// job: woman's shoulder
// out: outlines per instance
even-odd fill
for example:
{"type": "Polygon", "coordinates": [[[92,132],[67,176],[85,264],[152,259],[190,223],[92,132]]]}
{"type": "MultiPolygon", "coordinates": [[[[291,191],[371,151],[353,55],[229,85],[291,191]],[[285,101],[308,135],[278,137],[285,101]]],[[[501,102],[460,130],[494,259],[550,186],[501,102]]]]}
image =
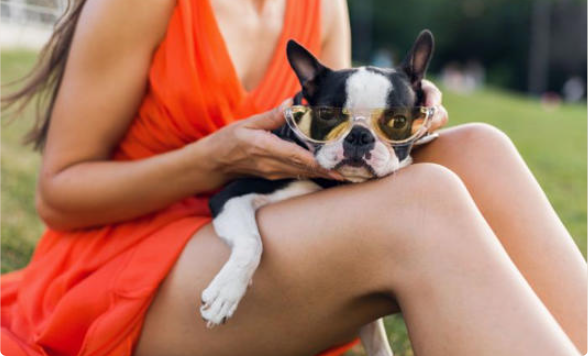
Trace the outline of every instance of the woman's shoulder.
{"type": "Polygon", "coordinates": [[[329,66],[336,69],[349,67],[351,65],[350,56],[350,29],[348,8],[347,4],[347,0],[321,0],[321,60],[329,66]]]}
{"type": "Polygon", "coordinates": [[[347,0],[316,0],[321,2],[321,20],[322,30],[321,28],[323,42],[326,39],[334,26],[344,17],[348,15],[347,12],[347,0]]]}
{"type": "Polygon", "coordinates": [[[136,46],[145,45],[154,48],[164,38],[168,23],[177,0],[86,0],[80,19],[77,32],[83,28],[93,33],[98,33],[107,36],[113,36],[115,40],[112,44],[129,42],[136,46]]]}

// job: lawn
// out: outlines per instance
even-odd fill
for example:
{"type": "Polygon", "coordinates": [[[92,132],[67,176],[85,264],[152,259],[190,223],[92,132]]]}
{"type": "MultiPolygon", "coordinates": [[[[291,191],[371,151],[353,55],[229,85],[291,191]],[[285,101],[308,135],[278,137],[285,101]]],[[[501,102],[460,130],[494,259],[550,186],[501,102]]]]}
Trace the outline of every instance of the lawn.
{"type": "MultiPolygon", "coordinates": [[[[542,186],[553,205],[586,257],[587,154],[586,138],[587,126],[587,111],[585,105],[565,105],[549,110],[544,109],[537,100],[520,95],[492,89],[486,89],[470,95],[462,95],[448,92],[444,93],[444,103],[451,115],[451,125],[474,121],[490,123],[498,127],[511,137],[542,186]]],[[[3,118],[1,136],[1,210],[1,271],[6,272],[25,266],[43,229],[34,209],[34,191],[40,159],[30,148],[21,146],[21,136],[32,123],[32,110],[27,110],[24,115],[10,124],[3,118]]],[[[2,83],[6,83],[22,75],[34,63],[35,55],[27,52],[2,52],[1,57],[1,73],[2,83]]],[[[401,317],[387,318],[387,329],[397,355],[413,355],[401,317]]],[[[359,349],[353,355],[362,354],[359,349]]]]}

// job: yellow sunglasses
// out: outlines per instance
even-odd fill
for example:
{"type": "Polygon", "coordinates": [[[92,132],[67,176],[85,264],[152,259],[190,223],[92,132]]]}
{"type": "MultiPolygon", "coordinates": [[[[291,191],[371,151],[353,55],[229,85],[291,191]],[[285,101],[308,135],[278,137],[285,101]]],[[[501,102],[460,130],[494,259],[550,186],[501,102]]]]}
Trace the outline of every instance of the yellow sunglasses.
{"type": "Polygon", "coordinates": [[[381,140],[394,146],[407,145],[412,143],[427,133],[435,108],[425,107],[398,107],[382,109],[351,109],[335,107],[293,105],[285,110],[285,114],[287,122],[294,132],[304,140],[318,144],[323,144],[343,139],[350,131],[355,123],[362,123],[371,129],[381,140]]]}

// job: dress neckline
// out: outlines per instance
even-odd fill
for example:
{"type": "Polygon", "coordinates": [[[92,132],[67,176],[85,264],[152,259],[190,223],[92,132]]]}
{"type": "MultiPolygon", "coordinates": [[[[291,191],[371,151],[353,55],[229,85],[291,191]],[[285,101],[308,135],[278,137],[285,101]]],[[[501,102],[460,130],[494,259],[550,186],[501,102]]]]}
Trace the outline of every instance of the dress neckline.
{"type": "Polygon", "coordinates": [[[254,87],[250,89],[245,88],[244,84],[239,76],[232,58],[228,49],[228,46],[222,33],[212,5],[211,0],[204,0],[207,6],[211,16],[214,29],[221,43],[222,55],[226,58],[229,65],[228,69],[238,86],[241,93],[245,95],[253,95],[262,90],[265,85],[267,85],[268,80],[279,67],[278,62],[279,59],[282,54],[280,50],[283,46],[289,35],[291,22],[291,14],[293,10],[293,5],[294,1],[286,0],[283,23],[281,31],[267,67],[259,82],[254,87]]]}

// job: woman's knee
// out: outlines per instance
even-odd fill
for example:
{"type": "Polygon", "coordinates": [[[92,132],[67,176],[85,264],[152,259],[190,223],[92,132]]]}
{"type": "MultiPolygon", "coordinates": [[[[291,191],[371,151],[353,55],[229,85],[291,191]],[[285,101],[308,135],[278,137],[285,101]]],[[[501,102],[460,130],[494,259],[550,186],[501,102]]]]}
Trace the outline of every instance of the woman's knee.
{"type": "Polygon", "coordinates": [[[473,150],[487,152],[491,154],[496,154],[498,150],[516,151],[514,145],[509,136],[497,127],[486,123],[469,123],[457,127],[453,133],[457,138],[456,142],[463,146],[465,150],[473,150]]]}
{"type": "MultiPolygon", "coordinates": [[[[401,207],[395,207],[416,219],[415,224],[427,222],[431,218],[445,220],[444,218],[452,211],[468,210],[472,208],[473,203],[465,185],[457,174],[443,166],[431,163],[420,163],[409,167],[393,176],[384,179],[383,184],[388,185],[387,190],[393,191],[396,196],[385,194],[379,195],[388,198],[383,202],[391,209],[391,205],[401,204],[401,207]],[[402,194],[398,194],[398,189],[390,186],[396,184],[403,184],[402,194]]],[[[381,211],[385,211],[387,207],[382,207],[381,211]]],[[[420,224],[416,228],[424,228],[420,224]]],[[[392,219],[391,223],[395,223],[392,219]]]]}
{"type": "MultiPolygon", "coordinates": [[[[451,170],[441,165],[433,163],[419,163],[410,167],[411,180],[414,187],[420,194],[426,194],[422,202],[436,198],[443,198],[447,195],[452,195],[457,193],[461,194],[465,193],[465,187],[460,177],[451,170]],[[431,197],[432,199],[427,199],[427,196],[431,197]]],[[[402,171],[399,172],[401,175],[402,171]]]]}
{"type": "Polygon", "coordinates": [[[520,157],[515,146],[507,134],[494,126],[484,123],[470,123],[443,130],[439,139],[426,146],[421,147],[415,151],[413,156],[417,162],[434,162],[450,168],[459,174],[466,182],[471,180],[472,174],[476,177],[482,177],[510,168],[506,165],[516,161],[518,166],[521,162],[520,157]]]}
{"type": "MultiPolygon", "coordinates": [[[[411,180],[413,187],[408,201],[405,197],[401,203],[405,205],[403,220],[387,219],[383,230],[382,250],[388,252],[388,259],[397,271],[413,271],[430,267],[428,262],[433,258],[441,263],[448,257],[461,250],[460,246],[467,245],[482,245],[487,244],[492,235],[490,230],[461,179],[450,170],[442,166],[434,164],[417,164],[408,168],[406,172],[406,178],[411,180]]],[[[388,179],[387,184],[394,184],[397,178],[388,179]]],[[[392,198],[389,204],[396,204],[392,198]]]]}

